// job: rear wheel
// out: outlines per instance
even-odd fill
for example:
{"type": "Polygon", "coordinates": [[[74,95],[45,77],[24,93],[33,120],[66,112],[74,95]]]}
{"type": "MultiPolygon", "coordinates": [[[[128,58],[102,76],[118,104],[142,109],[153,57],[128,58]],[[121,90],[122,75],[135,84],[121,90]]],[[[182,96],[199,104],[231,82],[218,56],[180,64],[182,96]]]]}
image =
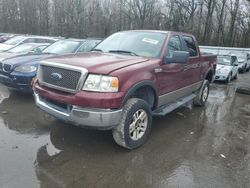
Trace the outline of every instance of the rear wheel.
{"type": "Polygon", "coordinates": [[[206,79],[203,83],[202,87],[200,88],[199,92],[194,100],[194,104],[197,106],[204,106],[208,98],[209,92],[209,81],[207,80],[206,79]]]}
{"type": "Polygon", "coordinates": [[[113,133],[113,137],[116,143],[119,145],[128,149],[134,149],[138,147],[139,147],[145,143],[149,135],[151,130],[152,118],[152,113],[149,104],[145,101],[141,99],[133,98],[128,100],[123,109],[122,117],[120,122],[119,125],[114,128],[112,132],[113,133]]]}

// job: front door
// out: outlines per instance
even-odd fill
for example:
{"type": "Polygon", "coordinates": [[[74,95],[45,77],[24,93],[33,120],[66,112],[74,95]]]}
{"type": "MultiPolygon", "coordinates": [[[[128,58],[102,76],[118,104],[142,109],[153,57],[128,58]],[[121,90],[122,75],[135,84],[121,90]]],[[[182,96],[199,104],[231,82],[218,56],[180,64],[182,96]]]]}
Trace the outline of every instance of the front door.
{"type": "MultiPolygon", "coordinates": [[[[178,63],[163,63],[159,69],[161,71],[157,71],[157,78],[159,89],[158,87],[160,97],[159,98],[159,106],[161,106],[170,102],[174,101],[177,97],[176,92],[183,87],[182,83],[184,78],[184,67],[185,65],[178,63]]],[[[182,51],[182,43],[180,38],[178,35],[174,35],[170,37],[168,44],[167,50],[165,54],[166,57],[172,57],[174,51],[182,51]]]]}

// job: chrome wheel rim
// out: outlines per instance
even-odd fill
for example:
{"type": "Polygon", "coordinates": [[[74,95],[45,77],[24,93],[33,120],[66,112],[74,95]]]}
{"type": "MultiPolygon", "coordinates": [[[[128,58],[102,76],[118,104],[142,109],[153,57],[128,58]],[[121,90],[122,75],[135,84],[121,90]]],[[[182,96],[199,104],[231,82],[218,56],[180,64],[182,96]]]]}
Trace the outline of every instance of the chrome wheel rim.
{"type": "Polygon", "coordinates": [[[204,103],[205,102],[208,96],[208,86],[206,86],[203,91],[202,99],[204,103]]]}
{"type": "Polygon", "coordinates": [[[146,131],[148,123],[148,116],[145,110],[141,109],[134,113],[132,121],[130,125],[129,126],[129,134],[131,139],[135,141],[137,141],[142,138],[146,131]]]}

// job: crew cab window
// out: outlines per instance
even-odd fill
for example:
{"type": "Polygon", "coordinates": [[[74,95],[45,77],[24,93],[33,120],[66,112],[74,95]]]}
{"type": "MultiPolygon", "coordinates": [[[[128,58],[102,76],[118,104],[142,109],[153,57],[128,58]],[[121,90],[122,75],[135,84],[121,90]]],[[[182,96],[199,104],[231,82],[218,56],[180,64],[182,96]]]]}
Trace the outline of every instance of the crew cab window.
{"type": "Polygon", "coordinates": [[[197,50],[196,45],[192,37],[188,36],[182,36],[184,43],[184,44],[186,47],[186,52],[187,50],[190,54],[190,56],[197,56],[198,54],[197,50]]]}
{"type": "Polygon", "coordinates": [[[176,51],[181,51],[181,42],[179,36],[174,36],[172,37],[171,37],[168,44],[167,52],[166,56],[167,54],[167,57],[172,57],[175,50],[176,51]]]}

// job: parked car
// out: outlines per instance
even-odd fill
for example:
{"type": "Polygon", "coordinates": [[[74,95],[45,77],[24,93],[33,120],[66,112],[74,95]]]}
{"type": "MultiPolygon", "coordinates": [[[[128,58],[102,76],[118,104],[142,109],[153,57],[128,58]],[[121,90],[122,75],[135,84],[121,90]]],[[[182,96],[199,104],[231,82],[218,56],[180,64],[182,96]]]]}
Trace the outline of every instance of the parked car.
{"type": "Polygon", "coordinates": [[[0,43],[2,43],[16,36],[19,36],[17,34],[3,33],[1,33],[0,36],[0,43]]]}
{"type": "Polygon", "coordinates": [[[34,85],[34,94],[37,106],[46,112],[59,119],[79,126],[105,130],[112,130],[114,139],[116,143],[126,148],[131,149],[141,146],[146,140],[150,133],[153,115],[163,116],[177,108],[193,100],[195,104],[202,106],[206,103],[209,92],[209,83],[213,81],[216,65],[216,56],[211,55],[201,56],[197,43],[193,35],[183,33],[162,31],[125,31],[116,33],[107,38],[94,48],[92,52],[75,55],[69,55],[61,57],[49,58],[43,61],[39,67],[38,74],[38,80],[34,85]]]}
{"type": "Polygon", "coordinates": [[[3,61],[5,59],[21,55],[34,54],[40,54],[42,51],[44,49],[51,44],[47,43],[25,43],[18,46],[12,48],[4,52],[0,52],[0,61],[3,61]]]}
{"type": "Polygon", "coordinates": [[[239,73],[245,73],[247,69],[247,54],[245,53],[236,53],[238,54],[234,53],[232,53],[230,54],[237,57],[237,59],[238,63],[237,63],[239,71],[239,73]]]}
{"type": "Polygon", "coordinates": [[[8,40],[3,43],[0,44],[0,51],[5,51],[10,49],[21,44],[28,43],[53,43],[57,41],[58,39],[50,37],[28,36],[16,36],[8,40]]]}
{"type": "Polygon", "coordinates": [[[92,40],[80,39],[64,39],[66,40],[61,40],[54,43],[48,47],[43,50],[41,54],[34,54],[9,58],[0,62],[0,82],[8,87],[18,90],[22,92],[27,92],[31,93],[32,91],[31,83],[33,78],[35,77],[37,72],[37,68],[41,60],[49,57],[67,54],[83,52],[87,50],[91,50],[100,40],[90,39],[92,40]]]}
{"type": "Polygon", "coordinates": [[[217,59],[217,65],[216,69],[215,80],[220,81],[226,81],[228,83],[233,79],[237,79],[238,75],[238,66],[237,57],[235,56],[226,55],[224,56],[218,56],[217,59]]]}

